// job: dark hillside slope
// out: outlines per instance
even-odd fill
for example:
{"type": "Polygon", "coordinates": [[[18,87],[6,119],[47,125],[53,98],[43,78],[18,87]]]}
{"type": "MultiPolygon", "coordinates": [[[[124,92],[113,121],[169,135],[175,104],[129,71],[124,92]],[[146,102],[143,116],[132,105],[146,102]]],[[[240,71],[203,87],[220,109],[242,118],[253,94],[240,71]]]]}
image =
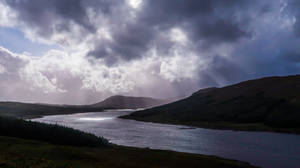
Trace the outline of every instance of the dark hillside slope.
{"type": "Polygon", "coordinates": [[[203,125],[203,123],[219,123],[224,122],[236,124],[261,124],[267,126],[281,128],[300,128],[300,75],[295,76],[279,77],[270,77],[242,82],[237,84],[221,88],[210,89],[205,91],[199,91],[187,98],[173,103],[133,113],[125,118],[128,118],[147,121],[171,123],[176,123],[192,125],[203,125]]]}

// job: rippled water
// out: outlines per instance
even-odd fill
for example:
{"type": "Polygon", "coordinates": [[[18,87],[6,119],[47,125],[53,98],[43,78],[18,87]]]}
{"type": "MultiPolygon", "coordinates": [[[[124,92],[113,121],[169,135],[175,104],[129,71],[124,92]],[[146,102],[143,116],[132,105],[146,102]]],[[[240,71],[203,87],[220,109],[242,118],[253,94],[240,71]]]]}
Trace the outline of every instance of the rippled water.
{"type": "Polygon", "coordinates": [[[95,113],[86,113],[69,115],[49,116],[32,120],[35,121],[49,123],[54,123],[67,126],[84,131],[92,133],[110,140],[110,142],[121,145],[137,147],[148,147],[154,149],[164,149],[185,152],[212,155],[249,162],[251,164],[267,168],[300,168],[300,135],[274,133],[238,131],[216,130],[197,128],[192,128],[185,126],[172,125],[152,123],[121,119],[116,117],[131,113],[133,111],[114,111],[95,113]]]}

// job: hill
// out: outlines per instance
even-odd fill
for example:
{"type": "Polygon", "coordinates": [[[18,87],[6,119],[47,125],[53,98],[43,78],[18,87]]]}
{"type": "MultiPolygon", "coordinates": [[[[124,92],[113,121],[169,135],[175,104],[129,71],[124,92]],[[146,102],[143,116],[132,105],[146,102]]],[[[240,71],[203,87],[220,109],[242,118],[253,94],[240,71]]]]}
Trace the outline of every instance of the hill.
{"type": "Polygon", "coordinates": [[[132,109],[145,108],[152,107],[160,105],[167,103],[167,101],[165,100],[157,99],[146,97],[133,97],[117,95],[108,98],[101,102],[94,104],[93,104],[90,106],[97,107],[115,109],[132,109]]]}
{"type": "Polygon", "coordinates": [[[0,116],[16,117],[23,118],[29,118],[38,117],[46,115],[50,115],[69,114],[83,112],[88,112],[103,111],[103,108],[97,107],[92,107],[88,105],[58,105],[38,104],[29,103],[9,102],[0,102],[0,116]]]}
{"type": "Polygon", "coordinates": [[[283,132],[295,132],[300,133],[300,75],[294,75],[296,76],[278,77],[270,77],[247,81],[221,88],[212,88],[198,91],[189,97],[176,102],[149,109],[135,112],[128,116],[122,117],[124,118],[140,120],[146,121],[189,125],[212,128],[225,129],[250,130],[280,131],[283,132]]]}

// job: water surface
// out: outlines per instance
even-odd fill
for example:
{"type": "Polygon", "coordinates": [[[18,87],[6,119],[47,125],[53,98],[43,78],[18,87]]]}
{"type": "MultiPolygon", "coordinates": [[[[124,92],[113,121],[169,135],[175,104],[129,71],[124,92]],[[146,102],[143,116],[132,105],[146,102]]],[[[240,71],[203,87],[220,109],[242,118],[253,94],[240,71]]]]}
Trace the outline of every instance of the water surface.
{"type": "Polygon", "coordinates": [[[127,110],[114,110],[114,111],[94,113],[85,113],[68,115],[48,116],[32,120],[35,121],[49,123],[53,123],[70,127],[95,134],[95,135],[104,137],[113,143],[120,145],[136,147],[148,147],[154,149],[163,149],[176,151],[210,155],[214,155],[226,158],[239,160],[248,162],[254,165],[266,168],[300,168],[300,135],[274,133],[221,130],[216,130],[197,128],[191,128],[186,126],[162,124],[153,123],[122,119],[117,116],[127,115],[133,111],[127,110]]]}

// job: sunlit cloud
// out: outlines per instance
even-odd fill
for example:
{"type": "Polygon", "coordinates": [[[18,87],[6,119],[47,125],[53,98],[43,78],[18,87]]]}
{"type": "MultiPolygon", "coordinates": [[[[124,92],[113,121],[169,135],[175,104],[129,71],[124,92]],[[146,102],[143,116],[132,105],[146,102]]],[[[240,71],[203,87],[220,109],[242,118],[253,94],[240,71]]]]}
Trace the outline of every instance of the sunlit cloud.
{"type": "Polygon", "coordinates": [[[172,30],[171,28],[170,36],[172,41],[173,41],[185,44],[187,41],[188,40],[186,35],[181,29],[177,28],[173,28],[172,30]]]}
{"type": "Polygon", "coordinates": [[[131,7],[136,9],[140,7],[142,4],[143,0],[127,0],[127,1],[131,7]]]}
{"type": "Polygon", "coordinates": [[[6,72],[6,68],[2,65],[0,63],[0,74],[2,74],[6,72]]]}

